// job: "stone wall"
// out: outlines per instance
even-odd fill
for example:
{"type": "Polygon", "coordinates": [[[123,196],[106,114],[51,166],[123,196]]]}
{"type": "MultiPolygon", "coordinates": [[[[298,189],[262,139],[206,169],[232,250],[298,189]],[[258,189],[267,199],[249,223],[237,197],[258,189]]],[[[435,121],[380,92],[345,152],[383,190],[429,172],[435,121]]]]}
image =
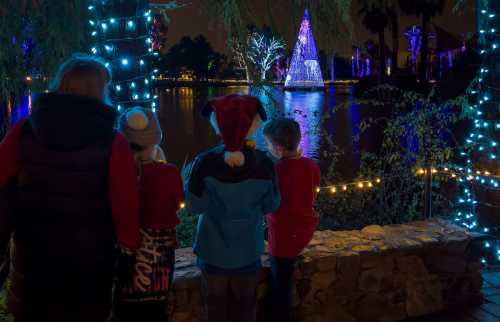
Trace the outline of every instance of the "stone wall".
{"type": "MultiPolygon", "coordinates": [[[[476,305],[482,303],[480,265],[477,258],[472,258],[470,250],[474,237],[460,228],[437,220],[404,225],[378,226],[369,226],[360,231],[319,231],[301,257],[295,275],[294,313],[296,321],[311,322],[392,322],[466,305],[476,305]]],[[[177,254],[177,263],[171,307],[173,322],[198,322],[200,314],[199,272],[194,264],[195,258],[190,249],[180,249],[177,254]]],[[[269,288],[267,281],[269,271],[268,258],[264,256],[258,293],[259,301],[259,321],[267,321],[269,288]]]]}

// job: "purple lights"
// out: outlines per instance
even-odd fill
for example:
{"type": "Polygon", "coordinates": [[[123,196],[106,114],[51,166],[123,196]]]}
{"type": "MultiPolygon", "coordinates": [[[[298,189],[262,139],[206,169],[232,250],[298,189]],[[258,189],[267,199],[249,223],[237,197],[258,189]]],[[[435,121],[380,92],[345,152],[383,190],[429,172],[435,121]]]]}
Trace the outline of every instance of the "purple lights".
{"type": "Polygon", "coordinates": [[[297,42],[295,46],[291,63],[285,83],[285,88],[292,89],[320,89],[324,88],[324,84],[316,47],[309,18],[309,14],[306,9],[300,29],[297,42]]]}
{"type": "Polygon", "coordinates": [[[408,28],[404,34],[406,37],[409,43],[409,50],[411,54],[411,65],[415,72],[416,70],[416,64],[417,56],[420,51],[421,46],[422,42],[422,33],[421,28],[416,26],[411,26],[413,27],[408,28]]]}

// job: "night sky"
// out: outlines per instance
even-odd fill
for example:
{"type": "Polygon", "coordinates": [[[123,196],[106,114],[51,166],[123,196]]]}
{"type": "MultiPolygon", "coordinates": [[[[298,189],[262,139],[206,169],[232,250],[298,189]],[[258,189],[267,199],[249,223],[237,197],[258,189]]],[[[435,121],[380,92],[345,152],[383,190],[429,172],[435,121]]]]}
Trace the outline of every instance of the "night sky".
{"type": "MultiPolygon", "coordinates": [[[[217,51],[227,52],[226,43],[226,38],[222,23],[213,23],[209,17],[202,11],[201,4],[201,0],[179,0],[178,3],[191,3],[180,9],[168,13],[171,20],[169,28],[169,46],[173,45],[186,35],[191,36],[202,34],[208,38],[217,51]]],[[[475,10],[472,5],[473,1],[469,1],[469,6],[459,14],[452,13],[452,1],[448,0],[449,4],[443,15],[435,18],[433,22],[449,32],[458,36],[462,33],[475,31],[475,10]]],[[[285,5],[281,4],[287,1],[276,0],[272,0],[272,7],[274,14],[274,18],[278,25],[279,32],[287,39],[289,47],[293,47],[298,29],[299,21],[295,22],[295,26],[291,25],[290,19],[289,8],[285,5]]],[[[357,15],[358,8],[352,8],[354,20],[354,33],[352,43],[346,42],[342,45],[337,46],[337,51],[342,55],[347,56],[351,56],[351,45],[354,43],[362,43],[366,40],[370,39],[377,40],[377,35],[371,34],[362,27],[359,22],[360,20],[357,15]]],[[[255,22],[256,25],[269,24],[269,18],[265,9],[264,0],[247,0],[252,3],[256,13],[255,22]],[[262,11],[261,15],[257,14],[262,11]]],[[[400,26],[402,31],[408,26],[419,23],[419,20],[413,17],[402,16],[400,26]]],[[[405,38],[401,35],[400,44],[400,50],[405,51],[407,44],[405,38]]],[[[390,47],[391,42],[390,32],[386,32],[386,41],[390,47]]],[[[317,47],[322,48],[322,44],[320,42],[317,47]]],[[[164,0],[157,0],[154,2],[161,2],[164,0]]]]}

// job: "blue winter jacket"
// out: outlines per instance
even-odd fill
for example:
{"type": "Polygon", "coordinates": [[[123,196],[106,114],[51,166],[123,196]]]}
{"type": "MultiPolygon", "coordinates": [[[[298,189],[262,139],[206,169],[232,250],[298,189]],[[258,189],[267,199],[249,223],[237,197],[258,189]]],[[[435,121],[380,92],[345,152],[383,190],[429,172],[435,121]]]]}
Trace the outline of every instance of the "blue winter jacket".
{"type": "Polygon", "coordinates": [[[198,156],[195,160],[187,181],[186,198],[188,210],[195,214],[200,214],[194,246],[194,251],[201,261],[211,266],[227,270],[234,270],[251,265],[259,261],[264,249],[264,216],[276,210],[280,204],[280,198],[277,186],[273,162],[261,151],[250,149],[244,149],[245,161],[244,166],[232,168],[225,163],[223,156],[226,149],[222,144],[198,156]]]}

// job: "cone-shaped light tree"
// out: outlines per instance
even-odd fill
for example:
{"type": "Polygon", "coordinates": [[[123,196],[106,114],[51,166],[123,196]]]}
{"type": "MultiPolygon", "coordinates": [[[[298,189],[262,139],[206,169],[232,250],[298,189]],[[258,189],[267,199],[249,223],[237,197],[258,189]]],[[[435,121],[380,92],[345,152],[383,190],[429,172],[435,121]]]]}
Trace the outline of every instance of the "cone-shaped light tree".
{"type": "Polygon", "coordinates": [[[308,10],[306,8],[300,28],[298,38],[293,53],[292,59],[286,79],[285,86],[286,89],[320,89],[324,88],[324,84],[320,65],[316,46],[313,34],[308,10]]]}

